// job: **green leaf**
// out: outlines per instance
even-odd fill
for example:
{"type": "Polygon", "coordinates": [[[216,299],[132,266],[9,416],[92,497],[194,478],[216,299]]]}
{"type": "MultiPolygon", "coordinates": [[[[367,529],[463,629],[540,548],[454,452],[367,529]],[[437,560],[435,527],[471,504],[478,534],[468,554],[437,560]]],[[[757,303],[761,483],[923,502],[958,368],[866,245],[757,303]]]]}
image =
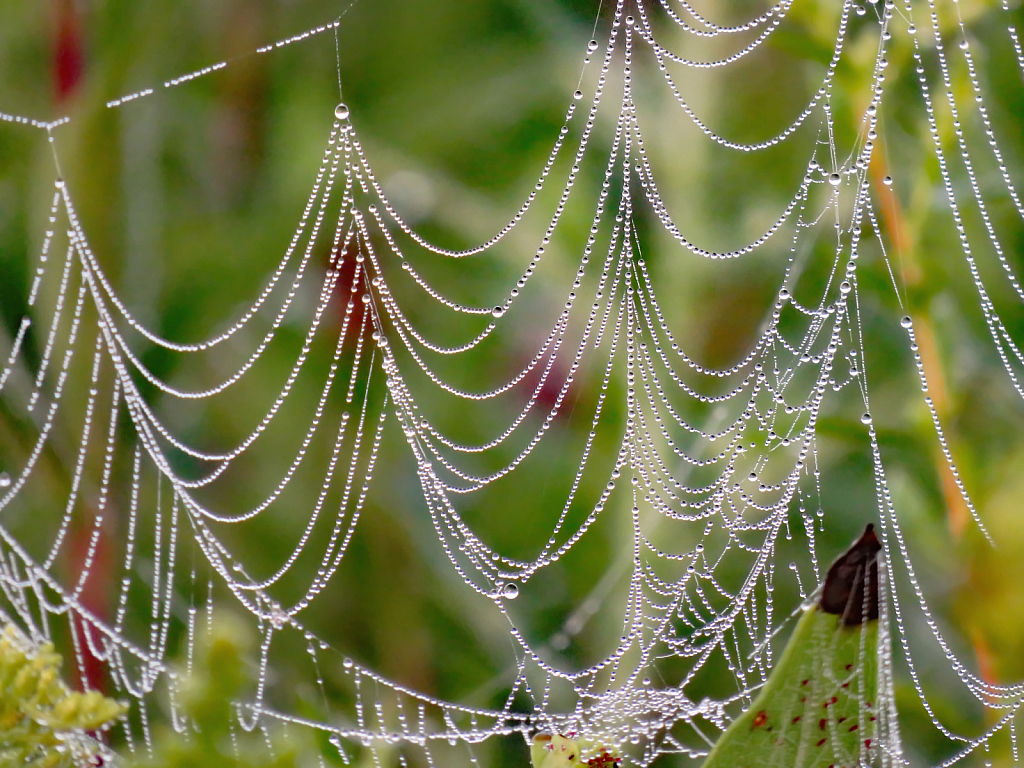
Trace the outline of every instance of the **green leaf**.
{"type": "Polygon", "coordinates": [[[803,612],[782,655],[753,704],[727,728],[704,763],[704,768],[763,768],[821,768],[857,765],[869,761],[869,755],[877,745],[876,697],[878,674],[878,589],[877,554],[881,547],[869,524],[865,534],[831,567],[818,603],[803,612]]]}

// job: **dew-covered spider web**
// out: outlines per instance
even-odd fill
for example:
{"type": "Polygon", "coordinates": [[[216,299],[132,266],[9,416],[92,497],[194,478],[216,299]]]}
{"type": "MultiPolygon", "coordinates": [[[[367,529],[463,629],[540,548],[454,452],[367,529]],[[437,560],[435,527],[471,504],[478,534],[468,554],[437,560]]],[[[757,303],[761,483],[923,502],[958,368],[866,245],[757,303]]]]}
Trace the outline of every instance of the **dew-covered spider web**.
{"type": "MultiPolygon", "coordinates": [[[[819,21],[832,45],[820,58],[819,85],[785,125],[748,141],[707,120],[692,83],[712,84],[786,29],[803,0],[783,0],[737,25],[684,0],[619,1],[598,18],[593,39],[579,54],[579,89],[565,93],[564,119],[533,187],[500,229],[474,247],[449,250],[418,231],[375,174],[372,139],[361,135],[359,111],[337,104],[308,197],[261,290],[203,340],[165,337],[129,306],[76,208],[82,201],[61,173],[62,136],[70,124],[1,113],[2,130],[35,130],[53,151],[53,184],[20,327],[0,344],[0,389],[5,406],[32,430],[25,451],[0,474],[2,616],[35,637],[68,636],[84,684],[98,665],[133,712],[118,728],[132,750],[146,750],[159,697],[171,692],[171,716],[184,734],[193,726],[174,717],[175,680],[168,662],[181,638],[188,655],[220,608],[243,612],[258,630],[258,685],[237,708],[239,727],[249,730],[282,721],[328,733],[341,761],[383,765],[482,765],[487,742],[549,731],[618,747],[627,765],[699,761],[763,686],[802,602],[811,601],[828,566],[817,545],[832,519],[821,503],[820,429],[836,408],[852,416],[874,483],[874,508],[865,511],[881,540],[878,701],[859,703],[875,714],[852,764],[904,764],[894,688],[898,674],[952,747],[945,765],[983,754],[994,737],[1013,733],[1024,687],[985,680],[947,641],[916,575],[874,417],[864,308],[880,293],[902,308],[912,287],[892,212],[902,179],[889,177],[883,144],[894,99],[918,121],[985,330],[1008,386],[1023,398],[1024,353],[1010,317],[1024,299],[1020,270],[1020,133],[1001,136],[985,76],[989,53],[968,24],[983,15],[987,37],[1017,66],[1010,79],[1021,96],[1024,60],[1011,5],[928,0],[842,1],[819,21]],[[483,604],[508,642],[503,707],[437,699],[342,654],[307,618],[333,608],[320,599],[353,548],[375,482],[418,482],[424,525],[452,577],[446,588],[483,604]],[[692,239],[672,190],[685,185],[648,146],[670,128],[644,119],[655,90],[677,101],[676,120],[710,146],[739,155],[790,149],[804,169],[787,181],[789,202],[769,215],[761,234],[720,251],[692,239]],[[666,285],[658,265],[674,259],[704,262],[706,272],[769,258],[781,264],[755,338],[741,357],[719,367],[702,362],[677,329],[679,285],[666,285]],[[591,595],[540,642],[519,607],[610,516],[622,548],[591,595]],[[302,331],[288,370],[279,372],[269,404],[234,445],[195,438],[207,404],[254,385],[250,373],[298,322],[302,331]],[[524,531],[514,551],[495,544],[478,510],[515,519],[516,499],[552,490],[523,486],[522,473],[554,441],[564,471],[544,531],[524,531]],[[914,659],[937,651],[969,698],[988,711],[984,730],[956,732],[931,705],[914,659]],[[248,483],[246,457],[282,418],[303,424],[302,442],[282,444],[248,507],[224,503],[223,484],[248,483]],[[621,625],[620,638],[587,664],[567,665],[558,657],[599,610],[621,625]],[[269,556],[238,548],[245,530],[284,505],[303,530],[269,556]],[[33,486],[48,488],[63,510],[58,525],[15,536],[6,521],[33,486]],[[323,711],[289,711],[274,704],[284,658],[320,682],[323,711]],[[453,275],[487,274],[487,263],[513,259],[519,272],[484,304],[467,303],[453,275]],[[399,481],[379,460],[388,433],[404,439],[416,476],[399,481]],[[495,343],[528,326],[531,349],[506,376],[495,343]],[[114,561],[111,610],[99,610],[88,597],[99,559],[114,561]],[[912,91],[891,94],[886,69],[895,55],[914,76],[912,91]],[[467,443],[452,426],[452,414],[490,429],[487,438],[467,443]],[[152,351],[174,356],[189,374],[164,377],[152,351]],[[858,281],[862,261],[885,265],[886,283],[858,281]],[[294,506],[288,496],[296,483],[317,488],[313,505],[294,506]],[[51,451],[72,455],[71,476],[55,479],[51,451]],[[464,370],[495,370],[484,389],[465,385],[464,370]],[[560,429],[566,419],[585,426],[576,442],[560,429]],[[328,366],[311,366],[313,350],[325,350],[328,366]],[[128,500],[112,523],[112,497],[128,500]],[[496,488],[510,501],[485,506],[496,488]]],[[[909,309],[888,315],[933,423],[934,450],[964,508],[966,525],[987,538],[984,505],[973,504],[946,442],[917,317],[909,309]]],[[[102,109],[124,112],[233,66],[226,60],[106,102],[102,109]]],[[[284,47],[331,41],[345,17],[252,52],[271,57],[284,47]]],[[[807,750],[839,726],[823,721],[807,750]]]]}

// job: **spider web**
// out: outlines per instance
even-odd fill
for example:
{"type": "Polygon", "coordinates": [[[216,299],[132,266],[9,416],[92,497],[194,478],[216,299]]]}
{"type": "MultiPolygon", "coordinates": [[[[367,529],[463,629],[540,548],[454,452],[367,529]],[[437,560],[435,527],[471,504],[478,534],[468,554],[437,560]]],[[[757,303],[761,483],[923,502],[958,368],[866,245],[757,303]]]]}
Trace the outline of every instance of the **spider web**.
{"type": "MultiPolygon", "coordinates": [[[[475,746],[491,738],[549,730],[623,748],[628,764],[647,765],[667,753],[699,759],[763,685],[775,658],[776,636],[821,580],[816,543],[824,528],[817,435],[831,397],[863,403],[861,422],[874,477],[883,561],[876,729],[859,758],[878,766],[905,762],[895,711],[892,652],[897,651],[934,726],[960,747],[944,766],[986,748],[993,735],[1013,725],[1024,688],[992,684],[972,672],[946,641],[915,576],[871,411],[858,259],[883,259],[899,244],[883,235],[878,212],[890,204],[892,178],[876,179],[889,49],[898,42],[909,45],[930,143],[985,324],[1010,384],[1020,396],[1023,356],[992,296],[1024,296],[990,206],[1008,197],[1018,217],[1024,211],[990,118],[977,55],[957,4],[925,2],[844,3],[831,20],[833,45],[818,89],[783,130],[747,144],[709,126],[684,94],[694,72],[727,70],[783,30],[793,2],[784,0],[741,25],[721,26],[687,2],[618,3],[608,28],[583,51],[579,89],[567,96],[563,122],[532,190],[503,228],[474,248],[446,250],[415,230],[379,183],[349,107],[339,104],[305,208],[278,264],[253,300],[227,327],[196,343],[163,338],[132,313],[94,252],[60,171],[62,118],[50,123],[0,112],[0,120],[39,129],[54,150],[55,178],[45,235],[33,266],[25,318],[3,351],[0,393],[33,427],[32,447],[0,477],[0,509],[13,508],[27,487],[47,481],[46,452],[53,443],[74,446],[76,456],[60,524],[25,541],[1,526],[3,615],[37,638],[68,632],[82,677],[97,662],[135,706],[123,732],[132,749],[146,749],[155,693],[176,685],[168,663],[178,621],[190,652],[222,589],[253,618],[261,637],[258,687],[237,711],[247,730],[278,720],[326,731],[346,764],[367,750],[378,763],[476,764],[475,746]],[[305,621],[348,553],[378,466],[385,425],[400,424],[435,535],[451,572],[504,622],[513,658],[504,708],[484,708],[433,698],[344,657],[341,687],[321,719],[278,710],[269,702],[276,656],[299,643],[323,688],[320,668],[341,658],[305,621]],[[738,153],[766,151],[813,135],[803,174],[761,235],[739,247],[716,251],[689,240],[647,144],[640,75],[652,73],[705,140],[738,153]],[[726,262],[782,253],[786,261],[768,314],[743,359],[720,368],[702,364],[677,337],[652,251],[669,249],[674,257],[726,262]],[[603,603],[595,598],[567,617],[543,649],[524,631],[515,602],[610,514],[625,518],[629,542],[618,569],[626,581],[619,641],[596,662],[571,671],[553,659],[603,603]],[[514,557],[489,541],[472,509],[476,497],[513,480],[566,417],[590,423],[582,445],[566,444],[574,468],[547,529],[514,557]],[[236,445],[198,445],[152,404],[158,399],[196,404],[235,393],[296,316],[305,324],[294,360],[270,406],[236,445]],[[449,360],[479,361],[507,324],[523,321],[542,270],[555,257],[576,269],[568,286],[543,283],[559,309],[518,371],[484,390],[469,389],[449,360]],[[962,686],[995,716],[981,736],[954,734],[931,709],[915,665],[907,612],[921,615],[962,686]],[[296,418],[297,381],[317,380],[300,446],[283,459],[271,491],[245,508],[221,508],[216,492],[281,418],[296,418]],[[289,511],[306,521],[302,535],[268,572],[249,564],[229,532],[254,523],[302,481],[320,488],[313,508],[289,511]],[[469,271],[513,242],[521,254],[523,222],[540,222],[544,233],[521,260],[521,272],[492,307],[464,303],[457,287],[433,277],[439,260],[469,271]],[[114,546],[120,566],[113,615],[102,615],[85,596],[99,549],[114,546]],[[471,443],[453,435],[440,411],[482,415],[510,394],[523,394],[510,420],[479,417],[494,430],[488,439],[471,443]],[[168,381],[139,352],[156,347],[220,376],[168,381]],[[73,573],[59,567],[81,518],[86,475],[100,491],[86,517],[87,544],[73,573]],[[103,533],[116,483],[130,489],[126,535],[112,544],[103,533]],[[871,31],[867,66],[847,66],[852,26],[871,31]],[[590,226],[570,253],[563,218],[586,207],[590,226]],[[309,556],[320,562],[314,576],[295,590],[296,563],[309,556]],[[407,307],[415,292],[428,296],[439,322],[407,307]],[[309,371],[311,349],[332,348],[326,371],[309,371]],[[709,674],[727,675],[732,688],[706,695],[709,674]],[[781,581],[800,595],[788,604],[773,597],[781,581]],[[343,306],[340,329],[324,321],[334,302],[343,306]],[[25,353],[32,334],[42,351],[36,360],[25,353]],[[132,613],[150,617],[143,630],[131,624],[132,613]],[[326,271],[316,261],[325,247],[331,256],[326,271]],[[1000,268],[979,268],[978,253],[1000,268]]],[[[942,454],[975,526],[988,535],[952,461],[918,344],[916,320],[888,318],[902,328],[942,454]]],[[[226,60],[106,103],[115,111],[227,68],[226,60]]],[[[341,19],[256,50],[260,56],[338,30],[341,19]]],[[[1009,7],[993,8],[1023,73],[1024,61],[1009,7]]],[[[887,266],[897,300],[906,293],[895,266],[887,266]]]]}

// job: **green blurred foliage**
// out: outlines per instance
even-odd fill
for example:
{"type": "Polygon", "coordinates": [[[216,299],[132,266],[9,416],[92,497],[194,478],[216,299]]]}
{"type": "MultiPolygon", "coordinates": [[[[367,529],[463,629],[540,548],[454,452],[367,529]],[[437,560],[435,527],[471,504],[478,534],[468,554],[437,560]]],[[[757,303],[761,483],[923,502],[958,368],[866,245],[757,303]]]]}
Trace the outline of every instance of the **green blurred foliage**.
{"type": "Polygon", "coordinates": [[[254,682],[248,659],[253,643],[252,629],[237,616],[228,612],[222,612],[209,624],[203,619],[204,632],[196,645],[193,669],[184,667],[177,670],[174,686],[180,732],[168,723],[160,726],[154,735],[152,747],[133,759],[127,755],[127,763],[134,768],[301,768],[322,765],[319,750],[306,729],[287,729],[281,726],[242,730],[235,709],[237,700],[254,682]]]}

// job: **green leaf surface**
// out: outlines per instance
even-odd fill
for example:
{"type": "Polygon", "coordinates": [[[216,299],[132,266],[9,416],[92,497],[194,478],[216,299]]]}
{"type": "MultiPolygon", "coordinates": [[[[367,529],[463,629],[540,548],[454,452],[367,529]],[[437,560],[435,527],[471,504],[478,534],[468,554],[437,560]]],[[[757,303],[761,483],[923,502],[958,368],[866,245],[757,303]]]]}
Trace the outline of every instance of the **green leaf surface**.
{"type": "Polygon", "coordinates": [[[831,567],[819,603],[806,609],[798,621],[786,647],[756,699],[725,731],[704,763],[704,768],[849,768],[870,762],[870,757],[878,748],[878,721],[876,716],[878,681],[878,642],[877,541],[870,525],[862,538],[831,567]]]}
{"type": "Polygon", "coordinates": [[[841,618],[814,606],[802,615],[784,652],[755,701],[724,733],[704,764],[704,768],[733,768],[777,766],[781,768],[803,768],[855,766],[866,757],[875,738],[874,711],[877,674],[878,620],[854,626],[846,626],[841,618]]]}

